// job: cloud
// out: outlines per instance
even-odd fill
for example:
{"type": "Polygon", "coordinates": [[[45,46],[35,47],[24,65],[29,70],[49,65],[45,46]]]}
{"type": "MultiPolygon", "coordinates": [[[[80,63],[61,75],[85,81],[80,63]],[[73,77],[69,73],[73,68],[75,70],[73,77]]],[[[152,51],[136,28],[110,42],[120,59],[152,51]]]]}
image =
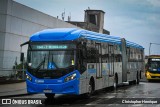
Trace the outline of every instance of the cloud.
{"type": "MultiPolygon", "coordinates": [[[[105,20],[104,27],[111,32],[112,35],[118,36],[126,38],[126,39],[140,44],[146,48],[146,52],[148,55],[148,47],[150,42],[158,42],[159,44],[160,36],[160,29],[159,31],[160,25],[160,0],[77,0],[79,1],[73,0],[48,0],[44,1],[36,0],[15,0],[36,9],[48,14],[49,14],[55,17],[57,16],[61,17],[61,13],[63,12],[65,7],[66,13],[67,16],[70,11],[71,13],[72,19],[70,20],[79,21],[83,21],[84,19],[84,10],[88,8],[89,7],[92,9],[100,9],[106,12],[105,15],[105,20]]],[[[154,46],[157,48],[153,48],[152,51],[160,54],[160,50],[158,46],[154,46]]]]}
{"type": "Polygon", "coordinates": [[[151,5],[156,7],[160,7],[160,0],[147,0],[151,5]]]}
{"type": "MultiPolygon", "coordinates": [[[[143,46],[145,49],[146,54],[150,53],[148,52],[149,48],[148,47],[150,42],[159,43],[160,35],[160,29],[159,31],[160,25],[160,20],[159,22],[160,16],[160,8],[156,6],[151,5],[149,2],[144,2],[144,0],[140,1],[134,3],[133,0],[127,2],[122,1],[118,6],[117,4],[116,6],[111,3],[114,8],[109,8],[110,10],[107,16],[105,23],[106,28],[111,32],[111,35],[116,35],[125,38],[130,41],[135,42],[143,46]]],[[[155,54],[159,53],[160,55],[160,51],[159,46],[156,46],[152,47],[152,53],[155,54]]],[[[137,0],[134,0],[135,1],[137,0]]]]}

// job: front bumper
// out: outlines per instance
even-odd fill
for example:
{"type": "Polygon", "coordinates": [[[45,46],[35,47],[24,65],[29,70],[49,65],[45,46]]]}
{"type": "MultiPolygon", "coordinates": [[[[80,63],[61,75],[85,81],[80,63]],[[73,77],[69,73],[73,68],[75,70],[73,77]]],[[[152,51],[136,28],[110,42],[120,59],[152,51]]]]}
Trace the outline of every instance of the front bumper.
{"type": "Polygon", "coordinates": [[[74,94],[78,95],[79,93],[79,82],[78,78],[76,78],[73,80],[71,80],[67,82],[62,81],[63,80],[69,75],[73,73],[68,74],[65,76],[59,79],[44,79],[44,83],[37,83],[34,81],[38,79],[34,77],[31,74],[27,73],[27,74],[31,76],[32,80],[33,81],[31,81],[27,79],[26,78],[27,92],[30,93],[48,93],[63,94],[74,94]],[[57,82],[57,81],[61,81],[61,82],[57,82]]]}
{"type": "Polygon", "coordinates": [[[148,80],[160,80],[160,73],[151,73],[147,71],[146,74],[147,81],[148,80]]]}

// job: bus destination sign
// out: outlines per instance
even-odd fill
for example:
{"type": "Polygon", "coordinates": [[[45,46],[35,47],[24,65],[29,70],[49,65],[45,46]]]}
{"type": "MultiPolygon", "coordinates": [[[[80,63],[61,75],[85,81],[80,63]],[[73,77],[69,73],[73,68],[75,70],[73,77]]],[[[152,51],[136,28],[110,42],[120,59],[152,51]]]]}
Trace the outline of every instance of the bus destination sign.
{"type": "Polygon", "coordinates": [[[66,45],[34,45],[33,48],[36,49],[45,49],[43,50],[48,49],[67,49],[69,47],[66,45]]]}
{"type": "Polygon", "coordinates": [[[154,59],[156,58],[150,60],[154,61],[160,61],[160,59],[154,59]]]}
{"type": "Polygon", "coordinates": [[[67,46],[65,45],[41,45],[36,47],[38,48],[36,49],[67,49],[67,46]]]}

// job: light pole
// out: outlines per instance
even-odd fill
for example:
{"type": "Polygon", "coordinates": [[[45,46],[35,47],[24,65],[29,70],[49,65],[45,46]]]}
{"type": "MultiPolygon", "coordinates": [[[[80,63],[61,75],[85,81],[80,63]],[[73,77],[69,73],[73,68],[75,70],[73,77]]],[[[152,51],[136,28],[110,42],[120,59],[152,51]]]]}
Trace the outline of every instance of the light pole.
{"type": "Polygon", "coordinates": [[[156,43],[150,43],[149,48],[149,56],[150,54],[151,46],[152,44],[156,45],[160,45],[160,44],[156,43]]]}

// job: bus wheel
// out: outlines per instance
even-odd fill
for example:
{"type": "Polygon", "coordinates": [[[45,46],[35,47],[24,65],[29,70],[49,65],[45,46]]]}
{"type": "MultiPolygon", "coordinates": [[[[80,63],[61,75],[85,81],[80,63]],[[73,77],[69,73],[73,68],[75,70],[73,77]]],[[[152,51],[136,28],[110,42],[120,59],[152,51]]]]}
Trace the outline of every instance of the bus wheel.
{"type": "Polygon", "coordinates": [[[117,89],[118,81],[118,76],[119,75],[115,74],[114,81],[114,89],[116,90],[117,89]]]}
{"type": "Polygon", "coordinates": [[[136,83],[137,84],[139,84],[139,75],[137,71],[136,83]]]}
{"type": "Polygon", "coordinates": [[[54,99],[55,94],[53,93],[45,93],[45,96],[49,99],[54,99]]]}
{"type": "Polygon", "coordinates": [[[88,86],[88,93],[85,94],[86,99],[87,98],[90,98],[94,91],[94,81],[95,80],[91,79],[88,86]]]}
{"type": "Polygon", "coordinates": [[[140,69],[140,79],[142,79],[142,71],[140,69]]]}

